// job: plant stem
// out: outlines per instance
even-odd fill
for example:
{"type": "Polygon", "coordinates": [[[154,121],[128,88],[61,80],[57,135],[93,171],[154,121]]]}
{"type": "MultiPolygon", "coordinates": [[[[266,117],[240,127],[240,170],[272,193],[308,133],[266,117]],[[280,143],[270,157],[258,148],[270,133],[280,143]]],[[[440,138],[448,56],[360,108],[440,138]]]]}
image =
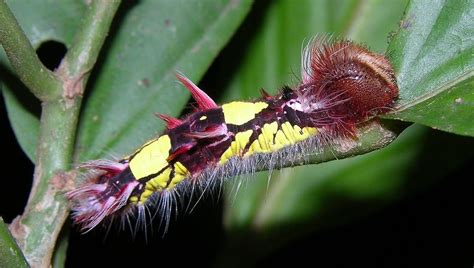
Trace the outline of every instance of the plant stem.
{"type": "Polygon", "coordinates": [[[20,27],[16,19],[7,5],[4,0],[0,0],[0,40],[13,68],[20,79],[38,99],[44,101],[49,98],[59,95],[61,88],[61,83],[52,72],[47,69],[40,61],[36,53],[25,34],[20,27]]]}
{"type": "MultiPolygon", "coordinates": [[[[96,61],[120,2],[116,1],[101,0],[92,2],[82,24],[76,33],[74,45],[67,54],[57,71],[57,83],[53,85],[42,77],[32,77],[27,79],[25,83],[42,101],[42,110],[39,137],[37,148],[36,163],[33,185],[25,211],[21,218],[16,220],[10,227],[28,261],[32,267],[50,267],[56,241],[68,214],[67,200],[63,197],[63,192],[67,185],[73,182],[74,176],[72,172],[66,173],[71,167],[77,125],[84,88],[90,72],[96,61]]],[[[14,66],[20,77],[29,71],[31,58],[38,58],[28,43],[30,50],[27,55],[28,61],[22,59],[23,55],[14,49],[6,54],[14,66]]],[[[1,16],[9,20],[8,25],[16,24],[16,27],[11,27],[11,32],[17,36],[24,35],[10,11],[11,17],[1,16]]],[[[2,43],[11,43],[2,29],[2,43]]],[[[3,8],[9,11],[4,2],[0,0],[3,8]]],[[[4,46],[5,50],[9,50],[11,46],[4,46]]],[[[65,251],[65,247],[61,247],[61,251],[65,251]]],[[[2,14],[8,14],[4,9],[2,14]]]]}
{"type": "Polygon", "coordinates": [[[61,172],[70,168],[71,158],[79,109],[79,105],[66,106],[62,100],[43,102],[39,138],[37,149],[37,158],[32,190],[25,211],[17,225],[11,228],[19,242],[31,266],[36,267],[48,267],[57,237],[68,214],[67,203],[61,192],[70,177],[61,172]]]}
{"type": "Polygon", "coordinates": [[[61,268],[65,267],[65,264],[67,256],[66,255],[69,242],[69,239],[70,227],[65,225],[61,231],[56,242],[56,248],[52,257],[51,263],[52,267],[57,268],[61,268]]]}
{"type": "Polygon", "coordinates": [[[87,16],[84,19],[83,24],[76,34],[72,43],[74,44],[69,50],[58,69],[57,73],[61,76],[63,80],[72,82],[69,88],[65,88],[64,93],[66,97],[72,97],[76,95],[82,95],[84,87],[91,71],[97,60],[101,48],[107,36],[113,18],[120,4],[121,0],[98,0],[92,2],[87,16]]]}

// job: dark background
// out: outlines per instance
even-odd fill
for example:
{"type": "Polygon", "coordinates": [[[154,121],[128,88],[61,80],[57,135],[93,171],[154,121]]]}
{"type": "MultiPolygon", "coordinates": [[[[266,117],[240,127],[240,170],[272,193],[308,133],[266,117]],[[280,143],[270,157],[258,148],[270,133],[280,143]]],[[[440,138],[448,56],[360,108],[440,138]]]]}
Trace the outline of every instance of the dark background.
{"type": "MultiPolygon", "coordinates": [[[[97,230],[82,236],[74,227],[70,228],[70,238],[66,267],[117,267],[130,266],[127,261],[133,260],[134,266],[151,265],[151,267],[192,265],[209,267],[224,263],[226,267],[245,267],[249,266],[268,267],[282,266],[287,263],[292,266],[329,267],[473,267],[474,261],[473,210],[474,178],[472,170],[474,162],[471,160],[435,184],[416,192],[401,200],[361,218],[345,224],[323,229],[295,240],[259,258],[256,263],[230,251],[225,252],[229,259],[215,260],[226,248],[226,234],[222,224],[222,203],[211,199],[203,200],[196,208],[192,214],[179,216],[174,220],[165,236],[159,231],[147,234],[147,242],[142,232],[133,238],[129,231],[111,230],[106,237],[104,230],[97,230]]],[[[9,123],[2,97],[0,102],[2,165],[2,171],[0,191],[0,214],[7,223],[21,213],[27,201],[33,172],[33,165],[19,147],[9,123]]],[[[43,61],[50,69],[54,69],[65,52],[65,47],[58,43],[53,42],[42,45],[38,52],[43,61]]],[[[207,75],[201,83],[211,83],[212,75],[207,75]]],[[[211,67],[210,74],[216,67],[211,67]]]]}

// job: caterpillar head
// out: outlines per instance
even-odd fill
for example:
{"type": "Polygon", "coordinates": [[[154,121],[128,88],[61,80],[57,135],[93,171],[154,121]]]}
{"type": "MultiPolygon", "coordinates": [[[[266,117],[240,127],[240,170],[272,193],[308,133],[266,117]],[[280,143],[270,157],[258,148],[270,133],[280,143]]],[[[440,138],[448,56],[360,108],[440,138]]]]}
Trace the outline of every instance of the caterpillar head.
{"type": "Polygon", "coordinates": [[[366,118],[386,111],[391,107],[398,97],[398,88],[394,71],[389,61],[385,56],[371,52],[365,48],[350,41],[328,41],[324,38],[316,38],[303,50],[302,71],[303,80],[300,87],[304,89],[305,95],[314,106],[331,108],[339,114],[345,115],[347,120],[358,122],[366,118]]]}

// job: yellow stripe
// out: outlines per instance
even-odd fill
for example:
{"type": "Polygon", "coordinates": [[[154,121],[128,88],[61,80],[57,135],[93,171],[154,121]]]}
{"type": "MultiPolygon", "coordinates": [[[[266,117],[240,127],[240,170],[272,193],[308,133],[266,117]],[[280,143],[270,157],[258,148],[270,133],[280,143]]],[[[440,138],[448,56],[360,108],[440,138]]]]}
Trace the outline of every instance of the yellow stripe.
{"type": "MultiPolygon", "coordinates": [[[[146,183],[144,191],[139,198],[131,196],[130,201],[143,203],[155,192],[173,188],[179,183],[186,179],[189,175],[188,171],[182,163],[178,162],[174,163],[174,175],[171,179],[171,171],[172,169],[167,161],[171,147],[171,141],[168,135],[163,135],[157,139],[148,142],[141,148],[136,153],[130,160],[129,165],[133,175],[138,179],[144,178],[163,170],[160,174],[151,179],[146,183]]],[[[288,122],[284,122],[279,131],[277,122],[263,124],[260,135],[253,141],[244,157],[247,157],[255,153],[269,153],[313,136],[317,133],[317,129],[308,127],[301,128],[297,125],[293,126],[288,122]]],[[[219,163],[224,164],[234,156],[241,156],[242,152],[249,142],[253,129],[241,132],[235,134],[235,139],[223,154],[219,163]]],[[[232,121],[232,119],[226,118],[226,123],[242,124],[254,118],[256,114],[267,106],[267,104],[261,105],[256,105],[253,103],[234,102],[235,107],[226,111],[236,112],[235,108],[249,105],[253,107],[253,112],[245,115],[248,120],[232,121]]]]}
{"type": "Polygon", "coordinates": [[[148,181],[146,184],[146,189],[150,189],[152,191],[159,191],[165,188],[169,179],[170,179],[171,173],[171,168],[167,167],[162,173],[148,181]]]}
{"type": "Polygon", "coordinates": [[[176,162],[174,165],[175,168],[175,172],[178,174],[187,175],[188,171],[184,165],[180,162],[176,162]]]}
{"type": "Polygon", "coordinates": [[[241,155],[244,148],[245,148],[249,141],[250,137],[252,134],[252,130],[248,130],[246,131],[237,133],[235,136],[235,140],[233,141],[232,142],[228,149],[223,153],[220,159],[219,163],[222,164],[226,163],[228,160],[234,156],[241,155]]]}
{"type": "Polygon", "coordinates": [[[285,137],[289,140],[290,144],[293,144],[297,142],[297,140],[294,134],[294,130],[290,123],[288,122],[284,122],[281,126],[282,130],[285,135],[285,137]]]}
{"type": "Polygon", "coordinates": [[[138,150],[139,152],[130,160],[129,165],[133,175],[137,179],[143,178],[150,175],[158,172],[168,165],[167,159],[171,148],[171,143],[170,139],[168,135],[164,135],[155,140],[151,141],[138,150]]]}
{"type": "Polygon", "coordinates": [[[269,124],[264,124],[263,128],[262,129],[262,135],[266,143],[266,147],[267,147],[269,152],[274,151],[275,151],[281,148],[281,147],[276,146],[276,144],[274,144],[274,135],[277,133],[278,129],[278,124],[277,122],[273,122],[269,124]]]}
{"type": "Polygon", "coordinates": [[[177,184],[181,182],[188,177],[181,174],[175,174],[175,175],[171,181],[166,189],[168,189],[169,190],[174,188],[177,184]]]}
{"type": "Polygon", "coordinates": [[[262,128],[262,132],[255,141],[253,141],[248,151],[245,155],[245,158],[253,154],[258,153],[268,153],[277,151],[285,147],[307,139],[317,134],[317,128],[305,127],[302,129],[298,126],[291,126],[290,122],[285,122],[281,124],[281,128],[279,131],[277,122],[273,122],[269,124],[265,124],[262,128]]]}
{"type": "Polygon", "coordinates": [[[267,107],[268,107],[268,104],[264,102],[258,102],[254,103],[250,102],[243,102],[237,101],[222,105],[224,115],[225,123],[229,124],[240,125],[244,124],[253,119],[254,119],[256,114],[257,114],[267,107]]]}
{"type": "Polygon", "coordinates": [[[182,163],[178,162],[177,161],[174,165],[174,172],[175,170],[174,176],[167,187],[165,188],[168,189],[168,190],[173,188],[179,183],[185,179],[189,176],[188,171],[182,163]]]}

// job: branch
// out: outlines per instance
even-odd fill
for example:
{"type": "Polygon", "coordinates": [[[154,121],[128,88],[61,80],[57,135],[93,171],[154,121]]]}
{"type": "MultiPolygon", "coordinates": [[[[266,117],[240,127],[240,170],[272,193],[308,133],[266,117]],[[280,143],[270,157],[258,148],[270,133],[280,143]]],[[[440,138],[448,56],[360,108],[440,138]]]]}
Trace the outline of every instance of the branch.
{"type": "Polygon", "coordinates": [[[43,99],[39,138],[37,148],[37,156],[33,185],[24,214],[13,222],[10,227],[28,261],[32,267],[49,267],[60,231],[69,213],[67,202],[63,195],[63,191],[74,179],[75,173],[67,172],[71,167],[77,125],[83,93],[89,73],[96,61],[120,2],[114,1],[101,0],[93,1],[81,25],[76,34],[74,46],[70,49],[57,72],[57,76],[61,82],[60,94],[56,94],[54,98],[43,99]]]}
{"type": "Polygon", "coordinates": [[[285,163],[284,167],[292,167],[301,165],[314,164],[331,161],[332,160],[342,159],[364,154],[373,151],[383,148],[393,142],[398,136],[409,124],[388,120],[375,119],[367,122],[358,127],[356,131],[357,139],[354,140],[349,138],[339,140],[328,144],[324,144],[320,151],[315,152],[309,156],[300,156],[302,157],[293,161],[294,162],[285,163]]]}
{"type": "Polygon", "coordinates": [[[35,51],[9,8],[6,4],[4,0],[0,0],[0,41],[8,57],[13,68],[20,79],[38,99],[44,101],[51,98],[60,93],[61,88],[61,84],[54,74],[45,67],[40,61],[35,51]]]}
{"type": "Polygon", "coordinates": [[[106,38],[113,18],[120,4],[120,0],[98,0],[91,3],[88,15],[84,18],[83,25],[85,27],[80,28],[76,34],[72,43],[74,44],[69,50],[57,71],[62,80],[68,82],[64,90],[63,95],[67,98],[73,98],[76,96],[82,96],[84,88],[90,73],[97,60],[101,48],[106,38]]]}

